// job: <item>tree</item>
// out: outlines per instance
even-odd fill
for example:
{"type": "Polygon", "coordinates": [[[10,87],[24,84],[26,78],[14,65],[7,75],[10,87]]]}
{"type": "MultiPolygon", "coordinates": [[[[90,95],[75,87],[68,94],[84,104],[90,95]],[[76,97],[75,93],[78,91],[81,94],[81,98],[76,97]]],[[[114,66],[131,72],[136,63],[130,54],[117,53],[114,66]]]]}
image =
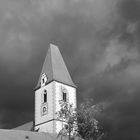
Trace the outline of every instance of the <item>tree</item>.
{"type": "Polygon", "coordinates": [[[92,100],[86,100],[86,102],[82,103],[79,107],[76,112],[77,122],[77,132],[81,137],[82,139],[89,140],[89,139],[96,140],[101,140],[103,138],[104,134],[103,129],[101,125],[97,120],[98,119],[95,119],[96,114],[97,114],[102,110],[100,106],[96,105],[94,105],[92,104],[92,100]]]}
{"type": "Polygon", "coordinates": [[[63,137],[68,136],[69,138],[69,140],[70,140],[72,135],[76,135],[75,134],[77,128],[75,127],[77,126],[76,123],[77,119],[76,116],[76,112],[74,108],[73,109],[73,105],[68,103],[69,102],[60,101],[60,105],[61,109],[56,113],[57,115],[58,120],[63,122],[64,124],[64,126],[60,132],[59,131],[58,138],[59,136],[63,137]]]}
{"type": "Polygon", "coordinates": [[[65,126],[62,129],[58,135],[59,136],[63,137],[65,136],[69,136],[69,140],[73,136],[78,136],[82,138],[82,139],[89,140],[89,139],[94,140],[100,140],[103,138],[104,134],[103,129],[99,122],[95,119],[96,114],[100,112],[101,111],[101,107],[97,106],[99,105],[94,105],[92,104],[92,100],[87,100],[87,101],[83,103],[76,109],[73,108],[72,104],[67,103],[69,102],[65,102],[61,101],[60,104],[61,108],[60,111],[57,112],[58,119],[61,121],[65,122],[65,126]]]}

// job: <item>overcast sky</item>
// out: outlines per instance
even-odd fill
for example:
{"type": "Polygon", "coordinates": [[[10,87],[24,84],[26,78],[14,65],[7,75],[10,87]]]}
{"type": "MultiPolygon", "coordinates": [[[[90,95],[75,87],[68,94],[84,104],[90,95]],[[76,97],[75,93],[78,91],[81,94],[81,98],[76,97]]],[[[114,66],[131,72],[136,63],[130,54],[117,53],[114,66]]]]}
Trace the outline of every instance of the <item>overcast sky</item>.
{"type": "Polygon", "coordinates": [[[33,120],[34,102],[34,94],[33,90],[38,80],[41,69],[49,44],[52,43],[59,46],[61,52],[74,81],[78,88],[77,92],[78,102],[80,102],[86,97],[92,97],[96,103],[104,105],[104,111],[102,115],[104,119],[103,123],[108,131],[108,140],[136,140],[140,139],[140,55],[140,0],[0,0],[0,128],[11,128],[28,121],[33,120]]]}

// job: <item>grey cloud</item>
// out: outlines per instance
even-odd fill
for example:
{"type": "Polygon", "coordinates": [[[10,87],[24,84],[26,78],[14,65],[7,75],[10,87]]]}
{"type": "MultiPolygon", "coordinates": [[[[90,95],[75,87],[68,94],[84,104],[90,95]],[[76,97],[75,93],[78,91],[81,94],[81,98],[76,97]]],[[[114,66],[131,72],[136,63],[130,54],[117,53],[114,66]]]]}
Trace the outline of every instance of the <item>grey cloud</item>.
{"type": "Polygon", "coordinates": [[[13,1],[7,0],[5,1],[0,1],[0,67],[0,75],[1,79],[0,84],[1,93],[0,106],[2,115],[0,117],[1,128],[10,128],[33,118],[34,94],[32,90],[37,82],[41,67],[45,57],[46,51],[50,42],[60,46],[60,49],[70,72],[74,80],[78,87],[77,94],[79,103],[86,97],[92,97],[96,103],[104,104],[105,107],[103,123],[105,127],[109,132],[108,139],[126,139],[130,136],[134,139],[138,138],[139,133],[138,126],[135,120],[139,121],[139,111],[134,111],[139,104],[139,51],[139,24],[138,9],[139,3],[135,0],[132,1],[128,0],[108,0],[104,1],[100,0],[89,0],[85,1],[81,0],[59,0],[47,0],[13,1]],[[26,116],[24,120],[19,114],[21,113],[26,116]],[[123,134],[122,129],[127,129],[123,134]],[[9,114],[14,117],[9,118],[9,114]],[[132,124],[136,125],[131,128],[131,127],[132,124]]]}
{"type": "Polygon", "coordinates": [[[119,7],[120,12],[123,17],[124,18],[129,21],[131,22],[135,22],[140,20],[140,1],[138,0],[124,0],[120,2],[119,5],[120,9],[119,7]]]}

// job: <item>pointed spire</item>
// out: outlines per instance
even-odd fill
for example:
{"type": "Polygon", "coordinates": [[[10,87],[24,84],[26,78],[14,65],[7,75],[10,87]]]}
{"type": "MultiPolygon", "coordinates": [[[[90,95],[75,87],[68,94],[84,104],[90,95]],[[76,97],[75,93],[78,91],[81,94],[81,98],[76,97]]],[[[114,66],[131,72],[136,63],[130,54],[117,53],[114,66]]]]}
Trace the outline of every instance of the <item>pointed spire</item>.
{"type": "Polygon", "coordinates": [[[37,90],[41,85],[41,77],[44,73],[46,75],[47,79],[47,80],[46,84],[54,80],[55,81],[57,81],[61,83],[75,87],[76,87],[72,80],[70,75],[65,64],[65,63],[59,50],[58,47],[52,44],[50,44],[50,46],[48,50],[47,55],[44,62],[40,76],[36,88],[37,90]]]}

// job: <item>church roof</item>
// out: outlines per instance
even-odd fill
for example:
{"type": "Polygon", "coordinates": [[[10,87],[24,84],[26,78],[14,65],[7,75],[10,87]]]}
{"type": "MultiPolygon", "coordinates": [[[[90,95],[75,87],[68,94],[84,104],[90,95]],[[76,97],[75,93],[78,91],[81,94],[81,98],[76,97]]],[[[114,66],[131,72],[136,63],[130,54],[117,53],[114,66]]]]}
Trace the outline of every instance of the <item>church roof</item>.
{"type": "Polygon", "coordinates": [[[0,129],[0,139],[3,140],[55,140],[57,139],[56,136],[55,136],[52,134],[40,132],[23,131],[19,130],[12,130],[4,129],[0,129]]]}
{"type": "Polygon", "coordinates": [[[44,72],[47,77],[47,82],[46,84],[54,80],[55,81],[57,81],[71,86],[76,87],[72,80],[70,75],[68,71],[64,61],[58,47],[52,44],[51,43],[47,53],[42,69],[39,79],[39,80],[35,89],[38,89],[40,87],[40,83],[42,74],[44,74],[44,72]]]}
{"type": "Polygon", "coordinates": [[[15,128],[12,129],[14,130],[21,130],[28,131],[32,131],[33,127],[33,121],[29,122],[20,126],[19,126],[15,128]]]}

